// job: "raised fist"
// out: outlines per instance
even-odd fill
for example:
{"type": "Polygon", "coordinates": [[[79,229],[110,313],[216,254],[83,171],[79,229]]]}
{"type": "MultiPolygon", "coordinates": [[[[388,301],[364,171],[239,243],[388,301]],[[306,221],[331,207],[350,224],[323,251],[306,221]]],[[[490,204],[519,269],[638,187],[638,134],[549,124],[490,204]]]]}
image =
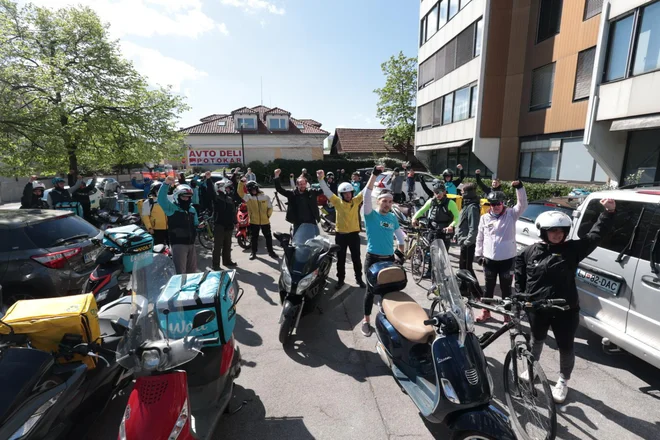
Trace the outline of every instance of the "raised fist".
{"type": "Polygon", "coordinates": [[[481,174],[481,170],[479,169],[478,168],[475,172],[475,174],[480,175],[481,174]]]}
{"type": "Polygon", "coordinates": [[[280,176],[281,170],[281,169],[277,168],[279,169],[274,170],[274,174],[275,178],[278,178],[280,176]]]}
{"type": "Polygon", "coordinates": [[[323,179],[325,174],[323,170],[317,170],[316,174],[318,179],[321,180],[323,179]]]}

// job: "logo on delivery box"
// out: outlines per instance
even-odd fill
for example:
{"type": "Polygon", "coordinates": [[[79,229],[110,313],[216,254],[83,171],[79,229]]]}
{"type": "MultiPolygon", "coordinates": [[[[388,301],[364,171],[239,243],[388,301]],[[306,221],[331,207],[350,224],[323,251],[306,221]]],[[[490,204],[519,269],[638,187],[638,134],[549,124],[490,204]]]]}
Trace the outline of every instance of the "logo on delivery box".
{"type": "Polygon", "coordinates": [[[200,148],[202,149],[188,149],[188,162],[190,166],[209,164],[210,165],[218,165],[227,164],[242,163],[242,151],[238,149],[200,148]]]}

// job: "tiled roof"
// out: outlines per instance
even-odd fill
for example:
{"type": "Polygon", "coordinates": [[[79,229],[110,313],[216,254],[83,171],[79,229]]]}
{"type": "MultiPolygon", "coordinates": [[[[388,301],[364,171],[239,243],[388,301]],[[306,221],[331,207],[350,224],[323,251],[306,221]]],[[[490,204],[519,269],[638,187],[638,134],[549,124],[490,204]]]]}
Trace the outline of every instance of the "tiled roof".
{"type": "MultiPolygon", "coordinates": [[[[300,120],[293,118],[289,119],[289,131],[273,131],[269,130],[266,124],[266,114],[272,109],[264,106],[258,106],[253,108],[243,107],[235,111],[230,115],[214,115],[204,118],[201,123],[193,126],[181,129],[181,132],[188,134],[238,134],[240,133],[234,123],[234,117],[232,115],[237,113],[249,113],[258,115],[258,119],[257,130],[245,130],[244,133],[255,134],[308,134],[329,135],[329,132],[321,129],[319,125],[310,124],[307,120],[300,120]],[[210,119],[213,116],[218,116],[218,118],[210,119]]],[[[291,115],[285,110],[277,108],[271,110],[278,110],[286,113],[274,113],[277,114],[284,114],[291,115]]]]}
{"type": "Polygon", "coordinates": [[[227,116],[226,114],[214,114],[200,119],[201,122],[207,122],[227,116]]]}
{"type": "Polygon", "coordinates": [[[384,139],[385,129],[360,129],[338,128],[337,127],[333,141],[333,151],[336,145],[340,146],[337,153],[401,153],[401,150],[390,145],[384,139]]]}
{"type": "Polygon", "coordinates": [[[291,115],[290,112],[289,112],[278,107],[276,107],[264,112],[265,114],[278,115],[285,115],[289,116],[291,115]]]}
{"type": "Polygon", "coordinates": [[[321,127],[322,125],[322,124],[312,119],[302,119],[300,120],[311,125],[318,126],[316,127],[321,127]]]}

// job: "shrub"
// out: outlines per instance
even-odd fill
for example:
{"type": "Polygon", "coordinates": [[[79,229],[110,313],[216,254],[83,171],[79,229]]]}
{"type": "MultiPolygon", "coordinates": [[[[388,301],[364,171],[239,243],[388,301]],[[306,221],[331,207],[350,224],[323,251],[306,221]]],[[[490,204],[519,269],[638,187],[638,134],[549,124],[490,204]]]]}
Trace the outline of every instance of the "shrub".
{"type": "MultiPolygon", "coordinates": [[[[567,196],[575,186],[574,184],[546,183],[528,182],[523,181],[523,182],[527,195],[529,201],[546,199],[561,196],[567,196]]],[[[515,189],[511,186],[510,182],[502,182],[502,189],[508,199],[515,203],[516,198],[515,189]]],[[[489,186],[493,183],[490,179],[482,179],[482,182],[489,186]]],[[[463,182],[476,182],[476,179],[472,178],[466,178],[463,182]]],[[[584,189],[591,190],[590,188],[586,188],[584,189]]]]}

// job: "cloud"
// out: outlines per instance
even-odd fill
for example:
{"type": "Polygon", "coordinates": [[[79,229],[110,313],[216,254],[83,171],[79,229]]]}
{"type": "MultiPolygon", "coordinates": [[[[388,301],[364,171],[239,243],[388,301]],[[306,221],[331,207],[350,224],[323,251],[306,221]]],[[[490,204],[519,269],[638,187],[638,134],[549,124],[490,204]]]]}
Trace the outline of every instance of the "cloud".
{"type": "Polygon", "coordinates": [[[251,13],[255,13],[264,10],[272,14],[279,15],[284,15],[285,13],[284,8],[279,8],[273,3],[269,1],[263,0],[222,0],[222,4],[230,6],[242,8],[247,12],[251,13]]]}
{"type": "Polygon", "coordinates": [[[225,35],[229,35],[229,31],[225,23],[221,23],[217,25],[221,33],[225,35]]]}

